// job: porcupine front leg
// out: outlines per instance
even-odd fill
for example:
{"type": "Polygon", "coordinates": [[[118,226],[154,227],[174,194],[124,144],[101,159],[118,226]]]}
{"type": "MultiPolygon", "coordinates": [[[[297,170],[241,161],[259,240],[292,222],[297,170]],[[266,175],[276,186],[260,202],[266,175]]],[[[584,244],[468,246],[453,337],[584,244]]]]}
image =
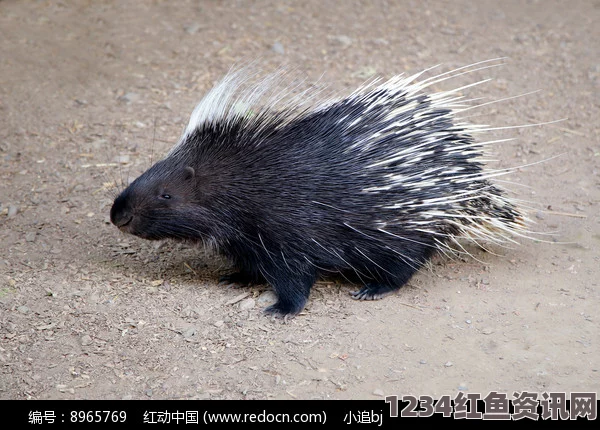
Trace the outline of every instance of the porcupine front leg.
{"type": "Polygon", "coordinates": [[[236,284],[243,287],[254,285],[265,284],[266,280],[259,274],[255,274],[242,270],[221,276],[219,279],[219,284],[225,284],[232,285],[236,284]]]}
{"type": "Polygon", "coordinates": [[[278,301],[265,309],[265,313],[278,316],[295,315],[302,311],[307,301],[310,291],[316,280],[317,276],[313,269],[307,268],[303,270],[278,270],[274,273],[265,274],[265,276],[277,295],[278,301]]]}

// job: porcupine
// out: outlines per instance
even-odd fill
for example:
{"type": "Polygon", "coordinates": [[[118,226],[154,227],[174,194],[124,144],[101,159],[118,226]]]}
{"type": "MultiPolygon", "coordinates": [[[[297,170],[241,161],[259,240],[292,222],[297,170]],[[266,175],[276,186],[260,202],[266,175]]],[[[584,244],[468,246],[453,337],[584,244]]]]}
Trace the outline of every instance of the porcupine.
{"type": "Polygon", "coordinates": [[[507,171],[486,169],[481,159],[486,142],[478,142],[471,136],[487,129],[458,120],[457,114],[471,108],[461,91],[482,81],[449,91],[425,93],[427,87],[468,72],[496,65],[490,60],[420,80],[421,73],[408,77],[400,75],[383,82],[376,80],[366,84],[348,96],[317,103],[303,102],[305,95],[285,97],[289,88],[279,82],[281,74],[276,73],[250,86],[247,69],[233,70],[198,103],[179,141],[164,158],[138,177],[116,198],[111,209],[111,220],[120,230],[149,240],[170,239],[211,243],[239,270],[224,278],[237,284],[269,283],[274,289],[278,300],[265,312],[280,315],[297,314],[303,309],[318,276],[336,271],[364,285],[351,296],[363,300],[377,299],[402,287],[436,252],[465,249],[459,239],[477,243],[506,243],[524,232],[528,220],[523,210],[489,179],[507,171]]]}

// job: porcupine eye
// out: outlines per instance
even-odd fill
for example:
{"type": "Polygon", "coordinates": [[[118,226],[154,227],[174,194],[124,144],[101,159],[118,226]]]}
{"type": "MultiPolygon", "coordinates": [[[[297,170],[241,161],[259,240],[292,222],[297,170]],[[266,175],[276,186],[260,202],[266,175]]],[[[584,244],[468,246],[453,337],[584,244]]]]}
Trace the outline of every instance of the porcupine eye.
{"type": "Polygon", "coordinates": [[[165,190],[160,190],[158,194],[158,199],[161,204],[166,205],[171,205],[175,203],[175,196],[171,193],[165,190]]]}

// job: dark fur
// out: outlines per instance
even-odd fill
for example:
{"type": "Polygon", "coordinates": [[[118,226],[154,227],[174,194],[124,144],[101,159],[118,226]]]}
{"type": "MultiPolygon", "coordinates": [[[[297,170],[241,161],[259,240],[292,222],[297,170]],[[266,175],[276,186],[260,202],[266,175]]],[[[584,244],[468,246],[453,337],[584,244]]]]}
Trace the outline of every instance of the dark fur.
{"type": "MultiPolygon", "coordinates": [[[[434,111],[424,95],[418,107],[411,114],[421,111],[434,120],[422,126],[418,136],[404,137],[402,132],[383,136],[367,152],[347,151],[349,146],[372,135],[386,125],[383,119],[388,111],[373,109],[366,114],[364,104],[343,100],[324,109],[303,116],[282,126],[277,113],[267,113],[258,118],[204,124],[187,136],[180,149],[159,162],[138,178],[116,199],[111,210],[111,221],[123,231],[148,239],[174,239],[213,242],[224,256],[230,258],[240,272],[229,279],[257,282],[267,281],[275,290],[279,300],[266,311],[278,314],[296,314],[304,308],[312,286],[319,275],[334,272],[351,275],[365,284],[353,297],[360,299],[376,299],[403,286],[435,251],[434,235],[416,231],[405,223],[415,216],[411,208],[390,210],[381,207],[414,198],[402,185],[387,192],[367,193],[363,191],[366,187],[381,185],[381,178],[388,173],[414,174],[439,163],[443,148],[472,141],[469,136],[454,128],[438,143],[436,151],[417,164],[407,167],[397,162],[378,169],[365,167],[392,151],[418,144],[422,136],[450,129],[452,125],[444,111],[434,111]],[[397,237],[377,231],[376,224],[386,222],[386,229],[397,237]],[[365,118],[352,127],[345,126],[360,116],[365,118]]],[[[473,156],[453,155],[452,164],[465,168],[461,173],[478,173],[482,169],[473,156]]],[[[438,190],[424,190],[421,197],[442,196],[462,186],[448,181],[438,190]]],[[[441,220],[435,228],[440,235],[453,233],[453,228],[441,220]]],[[[464,209],[476,212],[487,203],[482,201],[468,201],[464,209]]],[[[490,189],[489,181],[481,180],[468,185],[490,189]]]]}

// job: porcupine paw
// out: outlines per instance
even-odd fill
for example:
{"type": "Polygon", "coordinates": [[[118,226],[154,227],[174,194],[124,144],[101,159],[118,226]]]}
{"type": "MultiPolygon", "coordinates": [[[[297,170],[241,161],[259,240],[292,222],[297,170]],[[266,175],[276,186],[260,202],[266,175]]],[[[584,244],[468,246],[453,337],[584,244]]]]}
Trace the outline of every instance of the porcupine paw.
{"type": "Polygon", "coordinates": [[[382,284],[373,283],[369,283],[359,290],[350,293],[353,299],[360,300],[376,300],[380,299],[398,289],[400,287],[394,287],[382,284]]]}
{"type": "Polygon", "coordinates": [[[219,279],[219,285],[226,285],[229,287],[247,287],[253,285],[264,283],[264,281],[257,279],[248,273],[240,271],[225,275],[221,276],[219,279]]]}
{"type": "Polygon", "coordinates": [[[267,307],[264,311],[266,315],[278,317],[285,318],[296,315],[301,312],[304,307],[304,303],[301,305],[290,303],[284,303],[281,301],[279,301],[274,304],[267,307]]]}
{"type": "Polygon", "coordinates": [[[265,309],[265,315],[272,316],[285,319],[292,316],[299,314],[302,309],[303,308],[297,309],[294,307],[280,305],[278,302],[273,305],[269,306],[265,309]]]}

